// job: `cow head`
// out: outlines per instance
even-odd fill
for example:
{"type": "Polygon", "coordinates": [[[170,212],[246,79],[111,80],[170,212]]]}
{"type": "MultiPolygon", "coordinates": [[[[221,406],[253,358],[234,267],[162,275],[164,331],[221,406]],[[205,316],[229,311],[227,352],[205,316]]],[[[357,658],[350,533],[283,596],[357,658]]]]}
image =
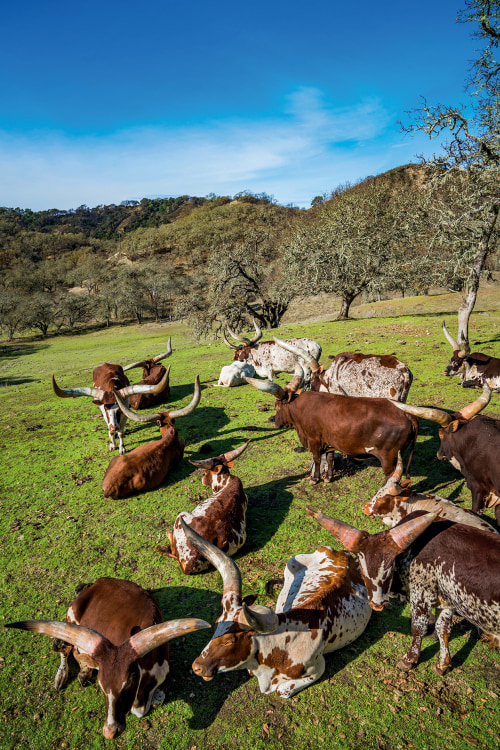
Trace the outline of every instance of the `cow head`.
{"type": "Polygon", "coordinates": [[[238,346],[231,344],[227,339],[224,332],[223,335],[223,340],[228,347],[234,350],[233,361],[239,361],[244,362],[251,356],[251,352],[254,346],[255,346],[262,336],[262,332],[254,318],[253,322],[256,333],[251,339],[240,336],[232,332],[228,325],[227,329],[230,335],[235,339],[241,342],[238,346]]]}
{"type": "Polygon", "coordinates": [[[389,476],[384,485],[373,497],[370,501],[363,506],[362,511],[366,516],[374,516],[382,518],[383,522],[392,526],[392,515],[394,512],[400,496],[406,497],[411,494],[411,490],[407,489],[411,483],[409,480],[405,480],[400,484],[403,471],[403,462],[401,452],[398,452],[398,459],[396,467],[392,475],[389,476]]]}
{"type": "Polygon", "coordinates": [[[234,461],[245,451],[251,441],[249,439],[245,444],[234,450],[213,458],[196,460],[189,459],[194,466],[204,469],[204,475],[202,479],[202,484],[210,488],[215,492],[221,489],[230,474],[230,470],[234,465],[234,461]]]}
{"type": "Polygon", "coordinates": [[[53,621],[25,621],[7,624],[6,627],[13,627],[48,635],[73,645],[86,654],[94,661],[98,669],[98,681],[105,698],[106,720],[102,731],[106,739],[113,739],[124,731],[127,717],[131,710],[138,690],[141,677],[141,670],[138,660],[175,637],[203,628],[211,627],[209,623],[195,618],[187,618],[160,623],[140,631],[130,637],[127,641],[117,646],[96,631],[86,627],[72,623],[53,621]]]}
{"type": "Polygon", "coordinates": [[[275,405],[276,411],[275,426],[279,428],[282,427],[292,427],[288,419],[288,411],[286,407],[300,395],[300,388],[304,379],[304,371],[299,361],[297,360],[293,379],[283,388],[276,383],[266,380],[260,380],[248,377],[244,377],[245,381],[259,390],[274,395],[276,399],[275,405]]]}
{"type": "Polygon", "coordinates": [[[453,354],[449,363],[444,372],[445,376],[455,376],[460,375],[464,376],[466,373],[466,364],[465,359],[470,353],[470,349],[467,343],[462,349],[458,343],[447,330],[445,325],[445,321],[443,320],[442,324],[444,336],[451,345],[453,349],[453,354]]]}
{"type": "Polygon", "coordinates": [[[255,596],[242,597],[242,585],[240,573],[234,561],[214,545],[206,541],[185,523],[181,517],[181,525],[190,543],[195,546],[217,569],[223,578],[222,615],[218,618],[214,635],[212,639],[192,665],[193,671],[205,680],[210,680],[219,672],[229,671],[246,668],[257,667],[257,663],[254,657],[257,647],[253,636],[257,633],[272,633],[278,628],[279,618],[272,609],[254,604],[255,596]]]}
{"type": "Polygon", "coordinates": [[[307,513],[314,518],[341,543],[344,548],[357,555],[364,582],[368,592],[370,607],[377,611],[383,610],[387,604],[394,571],[394,565],[396,557],[407,549],[428,527],[437,517],[438,513],[427,513],[419,517],[406,520],[394,528],[372,535],[365,531],[361,531],[339,520],[308,508],[307,513]]]}

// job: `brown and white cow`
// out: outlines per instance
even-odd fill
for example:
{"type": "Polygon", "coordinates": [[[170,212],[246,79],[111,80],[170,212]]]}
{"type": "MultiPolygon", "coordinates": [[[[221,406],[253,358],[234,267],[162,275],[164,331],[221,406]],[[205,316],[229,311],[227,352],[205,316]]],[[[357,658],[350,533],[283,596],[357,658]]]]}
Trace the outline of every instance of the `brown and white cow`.
{"type": "Polygon", "coordinates": [[[289,561],[285,569],[284,587],[280,593],[275,611],[267,607],[254,604],[255,596],[242,597],[241,575],[233,560],[216,547],[202,538],[181,521],[188,540],[198,548],[217,569],[223,578],[222,615],[218,618],[213,638],[192,665],[194,672],[205,680],[210,680],[219,672],[247,669],[257,679],[262,693],[269,694],[276,691],[281,698],[288,698],[320,678],[325,668],[324,655],[351,643],[362,634],[370,618],[371,613],[358,565],[349,554],[323,546],[311,554],[298,554],[289,561]]]}
{"type": "Polygon", "coordinates": [[[329,367],[325,370],[316,357],[304,353],[290,341],[282,341],[274,337],[275,342],[281,347],[292,353],[302,357],[312,372],[310,383],[311,390],[360,397],[375,397],[395,399],[399,401],[405,402],[413,379],[410,369],[402,362],[392,355],[385,355],[363,354],[355,352],[346,352],[340,353],[334,357],[329,367]]]}
{"type": "Polygon", "coordinates": [[[178,432],[174,425],[175,418],[185,416],[195,410],[200,400],[201,392],[199,376],[196,376],[194,394],[191,402],[188,406],[175,410],[147,415],[137,414],[128,408],[115,391],[116,399],[120,408],[126,416],[135,421],[146,422],[155,422],[160,429],[161,439],[139,446],[126,455],[116,456],[111,460],[104,477],[102,485],[105,497],[111,497],[115,499],[124,498],[139,492],[148,491],[157,487],[164,481],[172,464],[183,455],[184,443],[179,440],[178,432]]]}
{"type": "Polygon", "coordinates": [[[62,390],[57,384],[54,375],[52,375],[52,384],[55,394],[61,398],[67,398],[83,396],[90,396],[99,407],[106,423],[110,442],[109,450],[116,450],[115,434],[119,436],[119,452],[122,456],[125,452],[123,437],[127,416],[119,409],[115,396],[115,391],[128,403],[128,397],[135,394],[148,393],[159,394],[168,383],[168,370],[158,384],[153,385],[145,384],[130,385],[121,365],[105,363],[93,369],[93,387],[83,387],[62,390]]]}
{"type": "Polygon", "coordinates": [[[248,501],[240,479],[230,473],[236,459],[247,449],[250,440],[238,448],[213,458],[189,461],[195,466],[204,469],[202,484],[211,488],[213,495],[199,504],[192,512],[183,511],[177,516],[172,530],[166,531],[171,544],[165,551],[167,555],[179,561],[183,572],[187,575],[205,570],[210,564],[198,549],[189,542],[181,524],[181,518],[203,538],[216,546],[230,556],[234,554],[244,545],[246,538],[246,512],[248,501]]]}
{"type": "Polygon", "coordinates": [[[477,352],[471,353],[468,345],[461,348],[457,341],[453,338],[447,330],[445,324],[444,320],[442,324],[444,335],[453,348],[453,354],[449,363],[444,372],[445,376],[456,376],[460,375],[462,387],[466,388],[471,387],[482,388],[486,383],[492,391],[500,392],[500,359],[492,356],[477,352]]]}
{"type": "MultiPolygon", "coordinates": [[[[262,335],[262,331],[254,320],[255,336],[251,339],[234,334],[228,327],[228,331],[232,337],[242,342],[239,346],[232,345],[223,334],[223,339],[227,346],[235,350],[233,360],[252,364],[258,376],[268,378],[271,382],[275,373],[284,372],[293,373],[295,368],[296,360],[295,356],[284,350],[275,341],[258,343],[262,335]]],[[[304,357],[308,353],[316,359],[320,358],[322,350],[321,346],[316,341],[306,338],[291,338],[286,340],[299,349],[299,356],[304,357]]],[[[307,383],[310,379],[311,372],[308,364],[304,360],[304,378],[307,383]]]]}
{"type": "Polygon", "coordinates": [[[472,496],[472,510],[476,513],[481,513],[485,507],[495,507],[496,522],[500,525],[500,421],[478,413],[489,403],[492,392],[486,383],[480,397],[457,412],[450,414],[440,409],[393,403],[400,409],[414,416],[434,421],[440,424],[439,436],[441,441],[437,455],[440,460],[447,460],[463,475],[472,496]]]}
{"type": "Polygon", "coordinates": [[[354,457],[373,456],[380,461],[387,480],[396,468],[399,452],[410,446],[411,450],[407,465],[407,476],[418,432],[418,419],[402,420],[398,409],[387,399],[354,397],[310,391],[299,392],[302,383],[301,366],[296,361],[296,374],[292,381],[284,388],[275,383],[247,378],[247,382],[262,391],[270,393],[276,397],[276,411],[275,424],[277,428],[286,427],[295,429],[302,445],[313,454],[314,468],[310,482],[317,483],[320,478],[321,455],[327,452],[327,480],[332,481],[335,450],[354,457]]]}
{"type": "MultiPolygon", "coordinates": [[[[122,368],[124,372],[141,366],[143,370],[142,379],[139,384],[142,385],[155,385],[160,382],[166,373],[166,368],[159,362],[172,354],[171,338],[169,338],[166,351],[161,353],[150,359],[132,363],[122,368]]],[[[167,383],[160,393],[143,394],[141,393],[130,397],[129,402],[129,406],[134,410],[150,409],[154,406],[168,402],[170,390],[168,379],[167,383]]]]}
{"type": "Polygon", "coordinates": [[[387,480],[385,484],[362,509],[365,515],[380,518],[385,525],[393,527],[410,514],[418,510],[423,510],[430,513],[439,514],[440,519],[444,519],[472,526],[489,532],[498,533],[490,524],[475,513],[464,508],[457,506],[454,502],[431,493],[417,493],[412,490],[410,481],[404,480],[400,483],[403,471],[403,461],[399,454],[396,470],[387,480]]]}
{"type": "Polygon", "coordinates": [[[158,603],[147,591],[130,581],[104,577],[82,590],[68,608],[65,622],[32,620],[10,623],[6,627],[17,628],[48,635],[63,642],[55,643],[55,649],[60,652],[61,662],[53,686],[59,691],[69,679],[68,658],[72,651],[80,667],[78,678],[81,685],[87,684],[94,669],[98,669],[98,683],[104,695],[106,715],[103,732],[106,739],[113,739],[124,731],[127,716],[130,712],[139,718],[145,716],[152,706],[162,704],[165,694],[158,689],[169,673],[169,655],[167,641],[199,629],[211,627],[209,623],[195,618],[178,619],[164,622],[158,603]]]}
{"type": "Polygon", "coordinates": [[[435,670],[440,675],[444,674],[452,667],[448,648],[453,612],[457,613],[481,629],[494,647],[500,646],[500,536],[475,528],[447,520],[436,520],[436,514],[418,511],[410,515],[394,528],[373,535],[308,508],[308,512],[348,550],[357,555],[372,609],[379,611],[385,608],[392,587],[392,593],[410,600],[412,641],[409,649],[397,664],[400,669],[409,670],[418,662],[422,640],[426,634],[432,609],[436,608],[435,630],[440,644],[439,658],[435,670]]]}

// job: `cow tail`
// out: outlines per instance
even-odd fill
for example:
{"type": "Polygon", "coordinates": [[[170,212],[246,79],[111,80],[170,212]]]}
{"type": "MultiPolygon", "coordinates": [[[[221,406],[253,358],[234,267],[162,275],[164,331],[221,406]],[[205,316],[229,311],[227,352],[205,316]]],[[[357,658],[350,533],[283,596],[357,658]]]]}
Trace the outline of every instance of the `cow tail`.
{"type": "Polygon", "coordinates": [[[415,447],[418,436],[419,430],[419,421],[417,417],[413,415],[406,413],[411,422],[412,426],[412,433],[410,454],[407,462],[405,475],[406,479],[410,479],[410,465],[412,460],[415,447]]]}

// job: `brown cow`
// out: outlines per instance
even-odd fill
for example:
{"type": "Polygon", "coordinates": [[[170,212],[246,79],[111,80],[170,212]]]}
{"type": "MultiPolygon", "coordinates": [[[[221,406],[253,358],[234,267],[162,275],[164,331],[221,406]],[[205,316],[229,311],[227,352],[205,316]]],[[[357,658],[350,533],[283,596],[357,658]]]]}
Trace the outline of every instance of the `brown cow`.
{"type": "Polygon", "coordinates": [[[201,394],[199,376],[196,376],[194,395],[190,404],[184,408],[147,415],[138,415],[128,408],[115,391],[116,398],[119,406],[126,416],[133,420],[143,422],[155,422],[160,429],[161,439],[139,446],[126,455],[113,458],[108,467],[102,485],[105,497],[124,498],[136,493],[153,489],[163,482],[173,462],[183,455],[184,445],[179,439],[178,432],[174,425],[175,418],[185,416],[193,411],[199,403],[201,394]]]}
{"type": "Polygon", "coordinates": [[[160,382],[154,385],[144,384],[130,385],[121,365],[105,363],[95,368],[93,372],[93,387],[83,387],[62,390],[57,384],[53,374],[52,379],[52,384],[55,394],[61,398],[66,398],[84,396],[90,396],[99,407],[106,423],[110,442],[109,450],[116,450],[115,433],[119,439],[119,454],[123,455],[125,451],[123,440],[123,435],[127,418],[125,414],[119,409],[115,396],[116,391],[128,404],[128,397],[135,394],[146,393],[160,393],[168,383],[168,370],[160,382]]]}
{"type": "Polygon", "coordinates": [[[203,620],[192,618],[164,621],[158,603],[147,591],[130,581],[104,577],[82,590],[67,610],[66,622],[30,620],[6,624],[7,628],[17,628],[48,635],[63,642],[55,643],[55,648],[60,652],[61,663],[53,686],[59,691],[68,679],[68,658],[72,651],[80,667],[78,678],[81,685],[87,684],[93,669],[98,669],[98,681],[105,698],[106,716],[103,732],[106,739],[113,739],[124,731],[129,712],[140,718],[147,714],[151,707],[162,703],[166,695],[156,688],[163,683],[169,671],[169,655],[167,642],[178,636],[211,626],[203,620]]]}
{"type": "MultiPolygon", "coordinates": [[[[139,384],[154,385],[161,381],[165,374],[166,368],[159,362],[172,354],[171,338],[169,338],[166,351],[161,353],[150,359],[130,364],[122,368],[124,372],[141,366],[143,370],[142,379],[139,384]]],[[[168,379],[167,384],[161,392],[157,394],[138,394],[130,397],[129,402],[129,406],[135,410],[150,409],[154,406],[164,403],[168,403],[170,390],[168,379]]]]}
{"type": "Polygon", "coordinates": [[[473,387],[479,388],[487,384],[492,391],[500,392],[500,359],[492,356],[477,352],[471,353],[468,345],[461,348],[457,341],[448,333],[444,320],[442,324],[444,335],[453,348],[453,354],[449,363],[444,372],[445,376],[456,376],[460,375],[462,387],[466,388],[473,387]]]}
{"type": "Polygon", "coordinates": [[[319,481],[321,454],[326,452],[328,465],[327,480],[332,481],[335,450],[357,457],[374,456],[380,461],[387,480],[396,467],[399,452],[411,445],[411,450],[407,465],[408,473],[418,432],[418,420],[414,418],[404,419],[389,400],[380,398],[360,398],[310,391],[298,392],[302,381],[302,367],[297,363],[295,378],[284,388],[271,382],[247,378],[247,382],[260,390],[273,394],[276,399],[276,427],[294,428],[302,445],[312,453],[315,468],[310,481],[315,484],[319,481]]]}

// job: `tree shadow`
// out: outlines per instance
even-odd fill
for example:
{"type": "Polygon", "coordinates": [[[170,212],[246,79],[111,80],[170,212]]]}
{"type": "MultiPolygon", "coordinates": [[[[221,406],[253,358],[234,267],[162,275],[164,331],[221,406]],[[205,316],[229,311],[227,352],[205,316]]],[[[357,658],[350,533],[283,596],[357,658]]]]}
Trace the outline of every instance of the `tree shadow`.
{"type": "Polygon", "coordinates": [[[287,516],[294,497],[289,488],[295,484],[303,478],[303,473],[297,475],[289,476],[278,479],[272,479],[266,483],[245,488],[248,499],[248,505],[246,517],[247,529],[247,539],[241,551],[242,556],[263,548],[273,537],[287,516]]]}
{"type": "MultiPolygon", "coordinates": [[[[40,345],[21,343],[8,344],[0,345],[0,361],[6,361],[13,360],[33,354],[37,353],[48,348],[48,345],[40,345]]],[[[20,376],[9,376],[8,374],[0,377],[0,388],[9,387],[21,385],[34,382],[40,382],[38,378],[34,377],[20,376]]]]}

